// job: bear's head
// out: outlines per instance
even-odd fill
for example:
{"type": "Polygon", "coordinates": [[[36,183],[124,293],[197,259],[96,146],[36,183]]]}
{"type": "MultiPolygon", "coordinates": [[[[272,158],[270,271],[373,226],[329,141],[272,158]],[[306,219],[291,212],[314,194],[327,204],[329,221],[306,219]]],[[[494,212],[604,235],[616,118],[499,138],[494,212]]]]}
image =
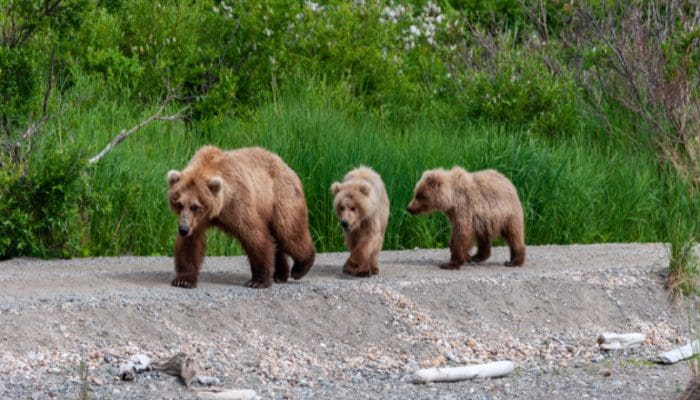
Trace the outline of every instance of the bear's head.
{"type": "Polygon", "coordinates": [[[407,210],[412,214],[420,214],[429,213],[435,210],[445,210],[445,204],[449,204],[449,191],[446,171],[442,170],[430,170],[424,172],[421,178],[416,185],[412,201],[408,205],[407,210]]]}
{"type": "Polygon", "coordinates": [[[206,228],[209,221],[219,215],[223,206],[223,190],[224,182],[221,177],[215,176],[206,178],[186,172],[172,170],[167,173],[167,181],[169,186],[168,195],[169,206],[179,217],[179,234],[185,237],[202,228],[206,228]]]}
{"type": "Polygon", "coordinates": [[[338,182],[332,183],[331,190],[334,196],[334,209],[345,232],[350,232],[358,227],[362,221],[369,216],[376,200],[373,199],[371,187],[365,182],[351,182],[342,183],[338,182]]]}

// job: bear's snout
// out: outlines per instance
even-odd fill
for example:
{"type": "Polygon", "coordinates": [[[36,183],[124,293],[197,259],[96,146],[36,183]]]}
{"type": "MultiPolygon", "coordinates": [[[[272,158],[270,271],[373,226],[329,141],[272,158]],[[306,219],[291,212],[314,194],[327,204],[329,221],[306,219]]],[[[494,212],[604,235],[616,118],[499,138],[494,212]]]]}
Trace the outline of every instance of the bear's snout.
{"type": "Polygon", "coordinates": [[[180,225],[178,230],[180,235],[184,237],[185,235],[186,237],[189,232],[189,229],[187,225],[183,224],[180,225]]]}
{"type": "Polygon", "coordinates": [[[349,224],[347,220],[344,219],[340,221],[342,228],[347,231],[349,227],[349,224]]]}
{"type": "Polygon", "coordinates": [[[411,205],[410,203],[407,207],[407,210],[409,213],[414,215],[417,214],[417,210],[414,209],[411,205]]]}

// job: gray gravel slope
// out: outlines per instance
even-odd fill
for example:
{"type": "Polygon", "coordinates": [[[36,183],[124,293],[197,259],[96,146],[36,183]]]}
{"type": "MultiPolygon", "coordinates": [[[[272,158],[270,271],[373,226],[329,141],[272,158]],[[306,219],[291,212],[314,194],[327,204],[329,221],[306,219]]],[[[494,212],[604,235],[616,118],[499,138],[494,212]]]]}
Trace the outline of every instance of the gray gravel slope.
{"type": "Polygon", "coordinates": [[[126,257],[48,261],[21,259],[0,262],[0,398],[76,398],[81,384],[77,376],[80,359],[89,364],[91,398],[136,399],[197,398],[174,378],[158,372],[140,373],[132,383],[114,378],[120,358],[142,353],[156,359],[185,351],[198,361],[202,374],[218,378],[217,387],[254,389],[261,398],[476,399],[675,399],[691,377],[689,363],[661,367],[647,361],[650,356],[687,342],[697,324],[697,304],[672,304],[663,289],[663,276],[668,264],[667,248],[659,244],[613,244],[580,246],[530,246],[525,268],[503,268],[508,249],[497,247],[488,263],[455,271],[442,271],[435,266],[448,258],[448,250],[386,251],[380,257],[380,275],[369,279],[352,278],[340,272],[347,253],[319,254],[311,273],[301,280],[258,291],[242,286],[251,276],[245,257],[211,257],[206,260],[198,289],[188,290],[169,287],[173,259],[161,257],[126,257]],[[479,363],[511,359],[518,365],[514,374],[503,379],[422,385],[410,384],[411,372],[423,367],[479,363]],[[600,332],[635,332],[647,334],[647,341],[639,348],[604,354],[597,349],[596,338],[600,332]]]}

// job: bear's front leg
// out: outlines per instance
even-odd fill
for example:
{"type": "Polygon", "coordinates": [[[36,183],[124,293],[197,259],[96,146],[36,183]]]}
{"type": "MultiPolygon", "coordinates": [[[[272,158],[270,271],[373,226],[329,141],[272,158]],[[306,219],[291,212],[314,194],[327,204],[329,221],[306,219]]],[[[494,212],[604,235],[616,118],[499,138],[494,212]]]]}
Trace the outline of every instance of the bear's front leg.
{"type": "Polygon", "coordinates": [[[356,277],[369,277],[372,275],[370,257],[367,240],[359,240],[351,250],[350,255],[343,268],[343,272],[356,277]]]}
{"type": "Polygon", "coordinates": [[[449,261],[440,265],[440,268],[453,270],[458,269],[465,263],[470,261],[469,250],[472,244],[472,237],[471,226],[467,226],[459,223],[453,223],[450,244],[451,257],[449,261]]]}
{"type": "Polygon", "coordinates": [[[206,248],[206,244],[204,232],[194,232],[189,236],[184,237],[179,235],[176,240],[175,251],[175,270],[176,276],[171,282],[171,286],[186,288],[195,288],[197,285],[198,276],[204,256],[206,248]]]}
{"type": "Polygon", "coordinates": [[[269,288],[272,284],[275,267],[275,244],[273,238],[268,234],[250,232],[246,241],[242,242],[244,248],[248,257],[251,268],[252,275],[252,279],[248,282],[246,286],[252,288],[269,288]]]}

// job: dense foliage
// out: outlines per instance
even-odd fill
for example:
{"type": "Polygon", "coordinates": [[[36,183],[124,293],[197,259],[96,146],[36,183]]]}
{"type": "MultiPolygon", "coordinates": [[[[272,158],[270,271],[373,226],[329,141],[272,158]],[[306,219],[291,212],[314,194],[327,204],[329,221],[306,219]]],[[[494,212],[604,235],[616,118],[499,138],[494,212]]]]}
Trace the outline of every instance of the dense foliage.
{"type": "MultiPolygon", "coordinates": [[[[302,177],[309,200],[313,234],[320,251],[342,250],[342,240],[330,207],[329,184],[360,163],[371,165],[385,175],[393,206],[387,247],[445,246],[450,230],[443,217],[414,218],[402,212],[422,169],[459,164],[469,169],[499,168],[515,181],[527,210],[528,243],[578,243],[616,241],[670,241],[675,238],[697,236],[696,216],[700,153],[700,30],[691,1],[662,4],[643,2],[484,1],[462,0],[394,2],[383,0],[328,1],[268,0],[215,1],[79,0],[0,0],[0,259],[22,255],[57,256],[171,253],[174,225],[164,199],[166,170],[183,166],[198,146],[209,142],[226,148],[260,144],[279,152],[302,177]],[[186,118],[179,122],[154,122],[138,131],[95,165],[85,163],[117,134],[152,115],[167,95],[166,113],[185,109],[186,118]]],[[[212,233],[211,254],[237,253],[226,239],[212,233]]]]}

